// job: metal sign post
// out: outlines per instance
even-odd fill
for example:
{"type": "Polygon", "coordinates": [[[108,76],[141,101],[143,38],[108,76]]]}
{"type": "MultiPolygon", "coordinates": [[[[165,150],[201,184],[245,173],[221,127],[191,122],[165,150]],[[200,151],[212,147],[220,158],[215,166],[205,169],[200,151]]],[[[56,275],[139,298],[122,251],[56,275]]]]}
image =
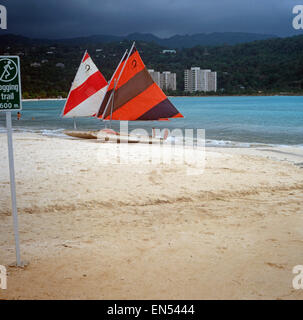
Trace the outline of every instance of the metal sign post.
{"type": "Polygon", "coordinates": [[[20,267],[22,264],[20,256],[18,221],[18,217],[16,199],[15,171],[14,168],[13,144],[12,133],[12,126],[11,111],[22,109],[21,92],[20,63],[18,56],[0,56],[0,111],[5,111],[6,113],[7,138],[8,144],[9,169],[10,171],[10,180],[13,220],[16,251],[16,265],[20,267]]]}
{"type": "Polygon", "coordinates": [[[17,266],[21,266],[20,252],[19,239],[18,218],[17,208],[16,201],[16,195],[15,178],[14,161],[13,150],[12,129],[11,112],[7,110],[6,115],[7,136],[8,146],[9,165],[10,175],[11,199],[12,203],[12,208],[14,227],[15,242],[16,250],[16,258],[17,266]]]}

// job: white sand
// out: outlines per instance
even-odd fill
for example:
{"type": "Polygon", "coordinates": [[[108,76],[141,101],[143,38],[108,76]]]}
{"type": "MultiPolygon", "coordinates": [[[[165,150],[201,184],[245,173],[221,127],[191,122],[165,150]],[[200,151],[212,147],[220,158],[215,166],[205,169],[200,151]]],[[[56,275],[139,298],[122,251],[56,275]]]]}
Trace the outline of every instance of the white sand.
{"type": "MultiPolygon", "coordinates": [[[[147,161],[121,165],[112,163],[117,147],[121,156],[126,150],[126,145],[101,144],[94,141],[52,138],[34,134],[16,133],[14,137],[16,175],[22,258],[31,262],[25,269],[8,268],[8,290],[0,290],[0,299],[23,299],[27,298],[54,299],[88,298],[99,299],[253,299],[303,299],[303,292],[292,289],[292,267],[303,263],[303,168],[303,148],[268,148],[232,149],[208,148],[205,171],[201,165],[169,164],[154,165],[147,161]],[[188,169],[195,169],[197,174],[188,175],[188,169]]],[[[8,265],[15,260],[10,198],[6,135],[0,134],[0,264],[8,265]]],[[[134,162],[147,146],[135,144],[128,146],[134,162]]],[[[160,153],[158,146],[153,146],[153,153],[160,153]]]]}

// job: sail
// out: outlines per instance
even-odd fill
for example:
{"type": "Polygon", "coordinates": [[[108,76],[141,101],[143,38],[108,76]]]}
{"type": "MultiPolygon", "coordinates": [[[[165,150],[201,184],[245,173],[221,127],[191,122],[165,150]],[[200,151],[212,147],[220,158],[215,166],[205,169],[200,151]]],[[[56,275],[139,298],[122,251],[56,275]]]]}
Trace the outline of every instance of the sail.
{"type": "Polygon", "coordinates": [[[142,60],[137,50],[134,46],[129,54],[128,59],[124,59],[117,70],[108,88],[108,92],[106,93],[107,99],[105,98],[98,113],[98,117],[107,120],[127,120],[131,121],[138,120],[162,120],[172,118],[179,118],[183,117],[168,99],[167,97],[159,87],[153,80],[142,60]]]}
{"type": "Polygon", "coordinates": [[[119,77],[120,74],[127,59],[127,51],[126,51],[123,56],[120,62],[111,79],[108,85],[107,90],[107,91],[101,105],[97,115],[98,118],[102,118],[104,111],[108,109],[109,105],[113,92],[115,82],[119,77]]]}
{"type": "Polygon", "coordinates": [[[106,93],[108,84],[102,74],[98,69],[91,58],[87,52],[85,53],[75,77],[62,113],[62,117],[88,117],[95,116],[106,93]]]}

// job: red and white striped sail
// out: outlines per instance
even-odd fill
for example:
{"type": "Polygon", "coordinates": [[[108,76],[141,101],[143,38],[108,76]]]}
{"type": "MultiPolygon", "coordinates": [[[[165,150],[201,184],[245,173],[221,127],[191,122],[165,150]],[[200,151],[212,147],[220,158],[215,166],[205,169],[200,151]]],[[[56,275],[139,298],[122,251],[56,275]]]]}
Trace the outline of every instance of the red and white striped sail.
{"type": "Polygon", "coordinates": [[[104,97],[107,90],[108,83],[100,72],[87,52],[86,51],[82,60],[74,80],[62,113],[62,116],[71,118],[78,117],[90,117],[95,116],[99,109],[104,97]]]}

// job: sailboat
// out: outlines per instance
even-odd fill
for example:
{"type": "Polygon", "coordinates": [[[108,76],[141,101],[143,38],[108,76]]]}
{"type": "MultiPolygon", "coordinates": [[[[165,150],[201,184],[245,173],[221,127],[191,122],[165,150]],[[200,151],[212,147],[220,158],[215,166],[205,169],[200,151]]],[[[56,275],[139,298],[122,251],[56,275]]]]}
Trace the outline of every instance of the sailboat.
{"type": "MultiPolygon", "coordinates": [[[[134,42],[131,49],[125,52],[109,83],[106,86],[106,93],[102,95],[102,99],[99,100],[99,107],[95,115],[99,119],[110,122],[110,129],[106,128],[95,132],[90,132],[90,136],[106,141],[117,139],[117,134],[120,140],[127,140],[133,142],[141,142],[140,140],[130,136],[124,137],[111,129],[111,123],[113,120],[124,121],[157,121],[168,120],[174,118],[183,118],[183,116],[169,100],[162,90],[153,80],[142,60],[134,42]]],[[[74,133],[69,133],[71,136],[80,136],[74,133]]],[[[95,110],[95,107],[91,106],[90,108],[95,110]]]]}
{"type": "MultiPolygon", "coordinates": [[[[73,118],[74,122],[74,129],[76,129],[76,119],[83,117],[95,117],[100,107],[100,101],[102,101],[107,91],[108,83],[91,58],[87,51],[85,51],[79,67],[76,74],[60,117],[69,118],[73,118]]],[[[73,136],[85,138],[90,138],[91,136],[90,132],[74,131],[73,136]]],[[[65,133],[69,135],[69,132],[65,133]]]]}

